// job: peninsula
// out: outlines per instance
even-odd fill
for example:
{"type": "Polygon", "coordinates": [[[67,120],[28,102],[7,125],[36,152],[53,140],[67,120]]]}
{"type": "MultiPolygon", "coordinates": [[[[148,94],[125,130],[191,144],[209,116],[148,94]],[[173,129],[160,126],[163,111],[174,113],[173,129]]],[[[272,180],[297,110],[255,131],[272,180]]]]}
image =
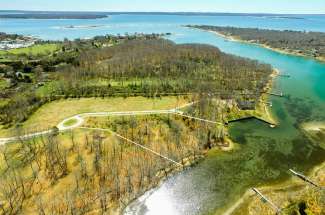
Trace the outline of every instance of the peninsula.
{"type": "Polygon", "coordinates": [[[41,41],[30,47],[0,52],[0,88],[0,170],[1,184],[10,190],[0,190],[3,210],[7,214],[44,212],[60,214],[64,211],[82,210],[86,213],[94,213],[113,214],[121,211],[126,204],[157,184],[170,173],[192,164],[205,155],[211,149],[222,150],[232,148],[227,126],[228,121],[243,117],[252,116],[261,117],[265,111],[262,100],[271,81],[274,70],[270,65],[223,53],[216,47],[198,44],[187,44],[179,45],[163,38],[158,34],[135,34],[137,35],[116,36],[108,35],[85,39],[58,41],[41,41]],[[58,197],[53,202],[53,196],[58,197]]]}
{"type": "Polygon", "coordinates": [[[217,33],[222,36],[228,39],[251,43],[261,45],[266,48],[267,48],[287,54],[291,54],[296,55],[314,58],[321,61],[325,61],[325,33],[321,32],[309,32],[286,30],[282,31],[278,30],[273,30],[253,28],[222,27],[218,26],[202,25],[188,25],[187,27],[195,28],[203,30],[210,31],[217,33]]]}

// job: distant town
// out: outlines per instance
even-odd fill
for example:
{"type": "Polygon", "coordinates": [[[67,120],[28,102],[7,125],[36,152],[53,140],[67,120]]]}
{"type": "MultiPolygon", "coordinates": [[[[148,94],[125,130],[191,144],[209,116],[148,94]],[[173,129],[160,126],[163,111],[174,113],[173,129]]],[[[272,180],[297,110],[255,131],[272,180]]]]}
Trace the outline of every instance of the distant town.
{"type": "Polygon", "coordinates": [[[0,33],[0,50],[7,50],[19,48],[23,48],[31,46],[35,44],[39,39],[29,36],[23,36],[12,34],[10,34],[0,33]]]}

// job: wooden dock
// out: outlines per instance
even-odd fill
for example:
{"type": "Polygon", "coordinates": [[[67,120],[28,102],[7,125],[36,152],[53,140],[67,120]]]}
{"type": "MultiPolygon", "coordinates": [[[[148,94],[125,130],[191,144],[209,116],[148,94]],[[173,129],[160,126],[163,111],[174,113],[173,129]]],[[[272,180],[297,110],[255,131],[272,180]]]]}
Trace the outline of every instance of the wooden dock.
{"type": "Polygon", "coordinates": [[[263,103],[269,106],[270,107],[271,107],[273,106],[272,102],[262,102],[264,101],[260,102],[263,103]]]}
{"type": "Polygon", "coordinates": [[[288,170],[295,176],[308,183],[318,188],[321,187],[319,186],[314,182],[302,174],[295,171],[291,169],[288,170]]]}
{"type": "Polygon", "coordinates": [[[280,77],[290,78],[291,76],[288,74],[278,74],[279,78],[280,77]]]}
{"type": "Polygon", "coordinates": [[[257,189],[256,188],[252,188],[253,191],[259,196],[260,196],[262,201],[268,203],[276,212],[276,214],[280,214],[281,212],[281,208],[280,208],[277,206],[269,199],[264,195],[257,189]]]}

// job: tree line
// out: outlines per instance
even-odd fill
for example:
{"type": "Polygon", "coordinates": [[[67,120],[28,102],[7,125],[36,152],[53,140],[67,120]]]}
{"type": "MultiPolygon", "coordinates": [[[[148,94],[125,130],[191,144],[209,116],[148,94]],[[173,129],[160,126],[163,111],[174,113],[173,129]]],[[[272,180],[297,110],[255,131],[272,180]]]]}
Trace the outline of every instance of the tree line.
{"type": "Polygon", "coordinates": [[[215,31],[227,36],[231,36],[238,37],[243,40],[261,44],[266,45],[272,48],[280,49],[295,53],[317,58],[318,57],[325,58],[325,33],[321,32],[294,31],[290,30],[273,30],[253,28],[224,27],[203,25],[199,25],[197,26],[188,26],[205,30],[215,31]]]}
{"type": "MultiPolygon", "coordinates": [[[[0,120],[6,124],[21,122],[27,119],[30,114],[44,103],[62,98],[98,97],[117,96],[144,96],[148,97],[157,96],[187,94],[214,94],[221,98],[230,99],[249,100],[256,101],[261,94],[272,72],[272,67],[269,65],[223,53],[217,47],[199,44],[188,44],[178,45],[170,41],[149,35],[125,40],[116,45],[97,48],[85,48],[80,50],[72,63],[66,64],[56,70],[48,81],[51,82],[51,89],[43,96],[38,95],[38,88],[22,85],[21,88],[29,89],[29,93],[12,93],[11,100],[6,106],[0,107],[0,120]]],[[[75,51],[78,47],[86,47],[72,42],[69,46],[75,51]]],[[[39,72],[41,76],[44,72],[39,72]]]]}

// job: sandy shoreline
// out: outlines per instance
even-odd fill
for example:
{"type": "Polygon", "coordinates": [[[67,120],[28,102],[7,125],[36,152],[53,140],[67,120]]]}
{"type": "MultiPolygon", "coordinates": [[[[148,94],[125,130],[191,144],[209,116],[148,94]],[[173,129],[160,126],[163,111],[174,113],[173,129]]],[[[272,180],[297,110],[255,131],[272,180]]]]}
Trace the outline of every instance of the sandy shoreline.
{"type": "MultiPolygon", "coordinates": [[[[258,187],[258,188],[261,192],[266,193],[274,191],[283,190],[284,193],[286,191],[285,190],[289,190],[292,188],[296,188],[297,184],[297,183],[302,185],[301,189],[303,189],[309,185],[299,179],[292,177],[292,179],[289,179],[281,183],[273,185],[269,185],[258,187]],[[291,181],[296,179],[296,182],[291,181]]],[[[223,213],[223,215],[230,215],[237,211],[236,210],[240,208],[240,206],[248,202],[250,198],[256,195],[253,191],[249,189],[245,193],[242,197],[235,202],[230,208],[223,213]]],[[[319,174],[320,171],[325,168],[325,162],[321,163],[321,164],[314,167],[307,176],[309,178],[315,179],[317,177],[321,177],[319,174]]],[[[235,213],[236,214],[239,212],[235,213]]]]}
{"type": "Polygon", "coordinates": [[[312,121],[314,122],[310,122],[304,123],[302,124],[302,128],[307,131],[318,131],[325,130],[325,122],[320,122],[312,121]]]}
{"type": "MultiPolygon", "coordinates": [[[[269,97],[269,95],[267,94],[263,94],[261,97],[261,102],[260,100],[259,105],[264,109],[264,113],[262,109],[262,112],[264,117],[269,121],[275,125],[279,124],[278,123],[278,122],[271,112],[270,110],[270,106],[268,105],[267,104],[269,97]]],[[[269,81],[265,87],[264,89],[266,93],[267,92],[273,88],[274,79],[280,74],[280,72],[276,67],[275,69],[274,67],[273,72],[270,76],[270,80],[269,81]]]]}
{"type": "MultiPolygon", "coordinates": [[[[287,51],[282,49],[276,48],[260,43],[253,42],[241,39],[241,38],[233,36],[229,36],[212,30],[202,30],[207,32],[213,33],[230,41],[232,41],[244,43],[255,45],[271,50],[277,52],[287,55],[299,56],[302,57],[316,60],[322,63],[325,63],[325,57],[313,57],[309,56],[299,53],[292,51],[287,51]]],[[[201,30],[203,29],[199,29],[201,30]]]]}

